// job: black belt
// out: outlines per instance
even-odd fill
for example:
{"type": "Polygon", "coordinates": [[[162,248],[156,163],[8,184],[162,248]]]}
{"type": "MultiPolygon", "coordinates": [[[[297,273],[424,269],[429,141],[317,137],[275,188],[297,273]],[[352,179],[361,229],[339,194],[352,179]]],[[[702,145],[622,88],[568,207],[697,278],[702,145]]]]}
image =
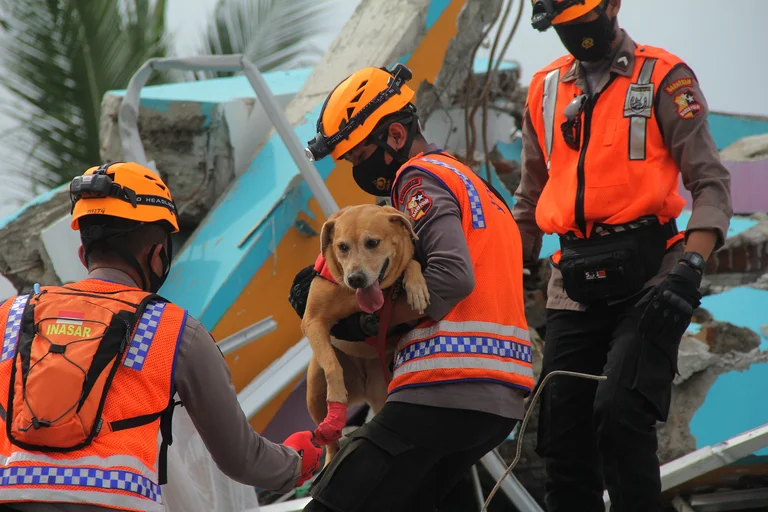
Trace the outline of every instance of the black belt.
{"type": "Polygon", "coordinates": [[[564,235],[560,235],[560,240],[561,248],[576,246],[582,246],[592,240],[599,239],[606,236],[623,235],[630,234],[639,230],[658,230],[656,235],[665,240],[669,240],[679,233],[675,219],[671,219],[668,223],[660,224],[656,216],[645,216],[629,223],[612,225],[610,224],[595,224],[591,235],[588,239],[580,238],[573,232],[569,232],[564,235]]]}

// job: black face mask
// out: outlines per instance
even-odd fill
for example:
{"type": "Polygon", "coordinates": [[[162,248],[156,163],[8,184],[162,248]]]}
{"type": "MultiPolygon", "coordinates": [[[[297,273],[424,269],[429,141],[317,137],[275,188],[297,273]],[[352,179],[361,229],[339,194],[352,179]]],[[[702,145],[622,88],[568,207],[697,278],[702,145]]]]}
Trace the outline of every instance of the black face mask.
{"type": "Polygon", "coordinates": [[[171,240],[169,236],[167,243],[167,251],[160,246],[160,256],[163,267],[163,274],[159,275],[155,274],[151,266],[152,255],[154,251],[154,246],[147,256],[147,266],[149,269],[149,287],[148,291],[152,293],[157,293],[167,279],[171,266],[172,250],[171,240]]]}
{"type": "Polygon", "coordinates": [[[611,52],[611,44],[615,38],[616,33],[614,19],[609,19],[604,10],[598,9],[599,17],[593,21],[568,25],[553,25],[566,49],[578,60],[584,62],[593,62],[606,58],[611,52]]]}
{"type": "Polygon", "coordinates": [[[387,164],[385,160],[385,153],[387,153],[384,147],[380,145],[376,149],[368,158],[357,165],[353,166],[353,177],[355,181],[362,190],[372,195],[382,197],[386,197],[390,195],[393,182],[397,171],[406,160],[394,155],[394,151],[390,151],[391,156],[393,156],[392,162],[387,164]]]}

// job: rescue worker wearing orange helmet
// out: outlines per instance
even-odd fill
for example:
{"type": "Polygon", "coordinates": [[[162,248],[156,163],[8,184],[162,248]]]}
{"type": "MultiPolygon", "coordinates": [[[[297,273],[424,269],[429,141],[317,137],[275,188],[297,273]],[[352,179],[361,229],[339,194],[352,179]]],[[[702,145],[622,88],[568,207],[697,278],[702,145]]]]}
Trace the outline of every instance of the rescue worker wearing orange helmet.
{"type": "MultiPolygon", "coordinates": [[[[431,294],[425,317],[410,309],[403,294],[395,301],[389,332],[399,332],[386,405],[369,422],[356,430],[311,488],[312,501],[304,511],[355,512],[446,510],[467,500],[454,486],[480,458],[503,441],[523,414],[524,398],[533,386],[530,345],[524,311],[520,234],[503,199],[468,167],[424,139],[413,103],[414,91],[406,85],[412,73],[400,63],[390,70],[372,67],[355,72],[331,92],[318,119],[317,135],[306,150],[315,161],[327,156],[353,163],[352,177],[359,187],[375,196],[386,197],[411,219],[418,238],[415,251],[431,294]]],[[[334,326],[333,335],[354,342],[377,336],[379,313],[360,313],[334,326]]],[[[304,298],[293,296],[292,304],[304,298]]]]}
{"type": "Polygon", "coordinates": [[[667,419],[679,344],[701,297],[699,288],[706,259],[724,242],[732,213],[729,174],[721,163],[707,123],[708,107],[694,74],[681,59],[660,48],[636,44],[617,24],[622,0],[534,0],[532,25],[541,32],[552,25],[569,53],[533,75],[523,121],[522,177],[512,212],[522,232],[525,265],[536,267],[543,233],[560,235],[560,249],[551,259],[542,377],[555,369],[607,375],[601,383],[564,377],[551,381],[542,393],[537,452],[545,459],[548,477],[546,502],[548,511],[603,511],[603,483],[607,487],[613,511],[661,511],[659,464],[655,423],[667,419]],[[693,193],[692,213],[685,232],[678,232],[676,221],[686,203],[677,191],[681,174],[684,186],[693,193]]]}
{"type": "Polygon", "coordinates": [[[72,228],[81,232],[80,259],[89,271],[87,279],[63,286],[37,287],[33,293],[15,297],[0,305],[0,332],[4,332],[0,369],[0,510],[81,512],[103,510],[164,511],[161,486],[166,480],[166,449],[172,443],[171,418],[175,405],[184,405],[217,466],[231,478],[244,484],[284,493],[309,478],[318,465],[322,450],[313,444],[311,431],[295,433],[279,446],[253,432],[237,400],[228,367],[209,332],[183,309],[156,295],[171,268],[171,234],[179,231],[176,209],[169,189],[153,171],[137,164],[119,162],[92,168],[71,182],[72,228]]]}

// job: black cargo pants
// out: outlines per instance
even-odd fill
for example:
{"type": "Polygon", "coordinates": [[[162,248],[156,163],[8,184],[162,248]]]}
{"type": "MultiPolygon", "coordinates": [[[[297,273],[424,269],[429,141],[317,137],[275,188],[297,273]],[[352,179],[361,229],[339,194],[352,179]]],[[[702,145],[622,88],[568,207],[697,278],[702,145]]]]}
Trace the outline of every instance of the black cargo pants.
{"type": "Polygon", "coordinates": [[[602,496],[604,483],[609,493],[613,512],[657,512],[661,510],[659,462],[657,456],[656,421],[666,421],[670,402],[671,385],[677,366],[677,355],[680,339],[658,339],[641,342],[637,332],[638,323],[647,299],[648,295],[635,305],[637,299],[610,306],[594,307],[585,312],[548,309],[542,375],[555,370],[567,370],[607,376],[607,380],[598,382],[566,376],[553,376],[542,393],[538,433],[537,453],[545,460],[547,473],[546,502],[548,512],[601,512],[605,510],[602,496]]]}
{"type": "Polygon", "coordinates": [[[431,512],[444,510],[441,505],[449,495],[452,488],[477,461],[503,441],[513,429],[517,421],[477,411],[440,408],[389,401],[374,418],[349,436],[349,440],[311,487],[312,501],[304,508],[304,512],[431,512]]]}

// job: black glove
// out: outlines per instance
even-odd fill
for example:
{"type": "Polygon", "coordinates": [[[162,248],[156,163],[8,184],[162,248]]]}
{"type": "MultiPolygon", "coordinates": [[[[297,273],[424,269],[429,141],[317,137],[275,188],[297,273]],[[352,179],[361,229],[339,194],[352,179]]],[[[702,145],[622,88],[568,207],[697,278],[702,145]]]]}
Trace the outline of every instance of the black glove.
{"type": "Polygon", "coordinates": [[[361,312],[355,313],[337,322],[331,329],[331,334],[338,339],[352,342],[363,341],[371,335],[365,333],[361,324],[364,313],[361,312]]]}
{"type": "Polygon", "coordinates": [[[683,263],[678,263],[671,271],[667,278],[663,281],[651,292],[649,300],[640,320],[638,329],[642,339],[655,339],[664,340],[679,339],[685,332],[690,323],[694,311],[700,304],[701,295],[699,291],[702,275],[694,269],[683,263]]]}

